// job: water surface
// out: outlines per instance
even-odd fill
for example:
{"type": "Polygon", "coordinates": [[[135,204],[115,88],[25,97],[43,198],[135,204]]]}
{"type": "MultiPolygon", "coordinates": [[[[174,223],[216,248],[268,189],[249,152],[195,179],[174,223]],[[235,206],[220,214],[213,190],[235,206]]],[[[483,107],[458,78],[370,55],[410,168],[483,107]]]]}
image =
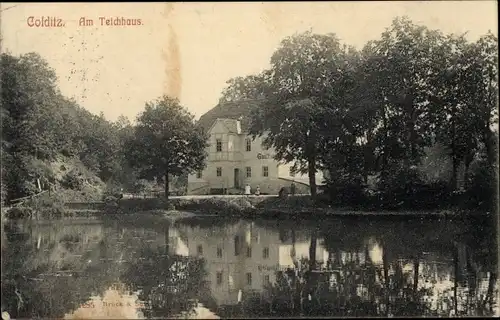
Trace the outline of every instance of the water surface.
{"type": "Polygon", "coordinates": [[[333,218],[319,222],[223,219],[214,217],[185,219],[175,222],[153,223],[136,215],[119,219],[37,222],[19,221],[5,224],[2,233],[2,311],[8,311],[12,318],[65,318],[69,319],[110,318],[181,318],[331,316],[493,316],[497,309],[493,302],[497,300],[496,261],[491,253],[492,239],[484,229],[463,222],[441,221],[391,221],[376,219],[333,218]]]}

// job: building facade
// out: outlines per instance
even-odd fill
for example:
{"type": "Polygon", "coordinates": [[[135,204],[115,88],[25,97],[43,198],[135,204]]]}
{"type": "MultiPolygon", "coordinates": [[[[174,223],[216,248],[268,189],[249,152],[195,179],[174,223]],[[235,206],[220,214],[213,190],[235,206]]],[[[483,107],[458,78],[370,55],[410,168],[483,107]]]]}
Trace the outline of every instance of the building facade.
{"type": "MultiPolygon", "coordinates": [[[[293,182],[296,186],[297,193],[308,193],[309,179],[307,175],[296,173],[292,170],[293,163],[283,164],[273,159],[274,151],[263,146],[263,137],[252,138],[242,129],[240,120],[217,118],[208,131],[210,141],[207,151],[208,155],[205,169],[188,176],[188,194],[228,193],[238,194],[243,192],[247,184],[251,187],[252,192],[259,188],[262,194],[277,194],[282,187],[290,187],[293,182]]],[[[324,176],[320,172],[316,174],[316,185],[322,184],[324,176]]]]}

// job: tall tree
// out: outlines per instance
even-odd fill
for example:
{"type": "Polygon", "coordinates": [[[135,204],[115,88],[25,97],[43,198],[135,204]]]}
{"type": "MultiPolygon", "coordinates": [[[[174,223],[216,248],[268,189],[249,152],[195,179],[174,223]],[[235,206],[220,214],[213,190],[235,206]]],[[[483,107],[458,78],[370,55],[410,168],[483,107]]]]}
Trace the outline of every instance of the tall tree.
{"type": "Polygon", "coordinates": [[[219,102],[223,103],[226,102],[232,102],[242,100],[256,99],[260,99],[265,97],[265,93],[269,90],[268,83],[266,80],[269,76],[269,72],[267,70],[257,75],[251,75],[244,77],[239,77],[231,78],[226,82],[227,86],[222,92],[219,102]]]}
{"type": "Polygon", "coordinates": [[[177,176],[205,168],[206,149],[208,145],[208,137],[201,129],[195,125],[194,116],[181,106],[178,100],[167,96],[163,96],[155,101],[146,103],[145,111],[138,116],[134,136],[128,145],[127,158],[131,166],[137,169],[143,177],[150,179],[163,179],[165,186],[165,197],[168,198],[169,192],[169,175],[177,176]]]}
{"type": "Polygon", "coordinates": [[[467,171],[478,149],[480,139],[477,133],[474,113],[476,108],[470,104],[468,85],[463,85],[468,81],[470,53],[470,45],[462,34],[461,36],[448,35],[434,54],[436,62],[433,77],[429,78],[434,89],[431,98],[431,110],[434,115],[434,126],[432,130],[435,134],[436,141],[445,145],[449,151],[449,155],[452,161],[452,175],[450,184],[453,189],[457,188],[459,166],[464,162],[467,171]]]}
{"type": "Polygon", "coordinates": [[[424,147],[431,143],[432,115],[429,98],[432,94],[432,87],[429,79],[434,69],[434,53],[440,45],[441,33],[413,24],[407,17],[395,19],[390,27],[382,35],[380,40],[369,43],[371,53],[369,78],[376,79],[370,84],[373,88],[368,91],[378,104],[377,114],[378,118],[376,138],[377,144],[376,153],[380,160],[382,177],[386,176],[391,169],[391,163],[402,164],[405,169],[418,165],[423,154],[424,147]]]}
{"type": "Polygon", "coordinates": [[[317,193],[316,174],[318,170],[319,154],[324,148],[324,141],[322,133],[326,127],[324,106],[327,102],[326,91],[339,79],[344,61],[344,54],[338,40],[334,34],[320,35],[304,32],[284,39],[279,47],[271,58],[271,68],[267,79],[270,90],[265,94],[267,102],[265,106],[257,110],[253,117],[253,124],[250,131],[253,136],[264,136],[264,144],[276,150],[275,159],[286,162],[295,162],[299,171],[308,174],[311,195],[314,199],[317,193]]]}
{"type": "Polygon", "coordinates": [[[476,128],[486,149],[486,153],[489,166],[493,167],[496,165],[497,155],[495,150],[497,142],[494,134],[492,130],[495,127],[498,132],[498,38],[491,33],[481,37],[478,41],[469,47],[470,52],[469,57],[468,80],[463,85],[468,87],[469,100],[476,108],[474,115],[474,121],[477,125],[476,128]]]}

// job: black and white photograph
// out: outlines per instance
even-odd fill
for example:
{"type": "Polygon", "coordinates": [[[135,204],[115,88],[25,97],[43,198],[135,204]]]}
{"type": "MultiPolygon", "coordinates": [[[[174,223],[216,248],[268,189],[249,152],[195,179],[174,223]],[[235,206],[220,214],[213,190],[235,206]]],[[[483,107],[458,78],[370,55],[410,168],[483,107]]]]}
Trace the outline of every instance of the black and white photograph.
{"type": "Polygon", "coordinates": [[[445,317],[500,317],[499,239],[498,1],[464,1],[130,2],[28,3],[0,2],[1,228],[1,319],[238,319],[445,317]]]}

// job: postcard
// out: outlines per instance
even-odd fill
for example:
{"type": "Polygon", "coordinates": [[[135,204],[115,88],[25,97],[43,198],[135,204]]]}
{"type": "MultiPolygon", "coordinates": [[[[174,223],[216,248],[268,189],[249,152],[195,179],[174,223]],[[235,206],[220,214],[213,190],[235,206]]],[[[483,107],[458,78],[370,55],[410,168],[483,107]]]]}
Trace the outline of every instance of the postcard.
{"type": "Polygon", "coordinates": [[[497,1],[226,2],[0,3],[1,207],[2,319],[126,319],[171,318],[176,319],[374,317],[498,317],[498,238],[498,28],[497,1]]]}

